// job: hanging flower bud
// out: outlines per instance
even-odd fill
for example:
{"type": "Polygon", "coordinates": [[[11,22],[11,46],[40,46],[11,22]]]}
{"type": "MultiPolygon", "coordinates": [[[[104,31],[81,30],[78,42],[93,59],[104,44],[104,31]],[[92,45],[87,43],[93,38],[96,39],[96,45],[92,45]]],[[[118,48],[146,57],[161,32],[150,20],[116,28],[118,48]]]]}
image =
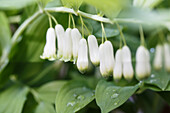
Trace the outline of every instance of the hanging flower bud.
{"type": "Polygon", "coordinates": [[[113,77],[115,81],[117,81],[121,79],[122,77],[122,50],[120,49],[118,50],[117,51],[115,57],[115,65],[113,73],[113,77]]]}
{"type": "Polygon", "coordinates": [[[63,54],[63,40],[65,32],[64,31],[64,27],[63,29],[62,25],[58,24],[55,26],[56,36],[57,34],[57,40],[58,48],[57,55],[58,59],[62,58],[63,54]]]}
{"type": "Polygon", "coordinates": [[[73,54],[74,64],[76,61],[78,56],[79,42],[81,38],[81,35],[78,29],[76,28],[74,28],[71,32],[72,42],[73,50],[73,54]]]}
{"type": "Polygon", "coordinates": [[[114,64],[114,55],[112,43],[110,41],[106,41],[104,42],[105,50],[105,54],[103,54],[107,57],[106,58],[105,62],[106,60],[106,67],[107,71],[111,76],[113,74],[114,64]]]}
{"type": "Polygon", "coordinates": [[[165,42],[164,47],[164,64],[167,71],[170,72],[170,47],[167,42],[166,44],[165,42]]]}
{"type": "Polygon", "coordinates": [[[122,54],[123,68],[123,75],[126,80],[131,80],[133,78],[134,72],[132,65],[131,57],[131,53],[129,47],[125,46],[122,48],[122,54]]]}
{"type": "Polygon", "coordinates": [[[98,66],[100,62],[99,59],[99,52],[98,43],[96,37],[94,35],[90,35],[89,37],[88,35],[88,40],[89,50],[91,62],[96,66],[98,66]]]}
{"type": "Polygon", "coordinates": [[[150,72],[149,73],[150,69],[150,64],[146,63],[148,62],[150,58],[146,58],[148,57],[146,50],[144,46],[139,46],[141,47],[138,47],[136,54],[136,74],[138,79],[140,80],[146,77],[150,72]]]}
{"type": "Polygon", "coordinates": [[[162,59],[163,55],[162,57],[163,51],[163,47],[161,45],[157,45],[156,48],[155,57],[154,58],[153,65],[155,69],[156,70],[160,70],[162,67],[162,59]]]}
{"type": "Polygon", "coordinates": [[[100,65],[100,71],[103,77],[107,77],[111,75],[112,74],[113,74],[114,63],[113,48],[113,47],[110,41],[106,41],[105,43],[100,45],[99,50],[100,65]]]}
{"type": "Polygon", "coordinates": [[[70,61],[71,59],[72,61],[72,44],[71,31],[72,29],[71,28],[67,28],[65,34],[65,36],[63,42],[63,55],[62,60],[64,60],[66,62],[70,61]]]}
{"type": "Polygon", "coordinates": [[[151,68],[150,59],[150,54],[148,50],[148,49],[145,48],[146,60],[145,58],[146,66],[146,77],[150,76],[151,72],[151,68]]]}
{"type": "Polygon", "coordinates": [[[99,52],[100,66],[100,72],[103,77],[108,77],[109,75],[106,68],[106,63],[105,59],[106,61],[105,49],[104,44],[101,44],[99,47],[99,52]]]}
{"type": "Polygon", "coordinates": [[[77,64],[78,70],[82,73],[84,73],[88,68],[88,54],[87,43],[85,39],[81,39],[79,43],[78,55],[77,64]]]}
{"type": "Polygon", "coordinates": [[[47,31],[46,36],[46,43],[44,48],[44,52],[43,53],[41,57],[40,55],[40,58],[45,59],[49,59],[51,61],[56,59],[56,41],[55,30],[53,28],[49,28],[47,31]]]}

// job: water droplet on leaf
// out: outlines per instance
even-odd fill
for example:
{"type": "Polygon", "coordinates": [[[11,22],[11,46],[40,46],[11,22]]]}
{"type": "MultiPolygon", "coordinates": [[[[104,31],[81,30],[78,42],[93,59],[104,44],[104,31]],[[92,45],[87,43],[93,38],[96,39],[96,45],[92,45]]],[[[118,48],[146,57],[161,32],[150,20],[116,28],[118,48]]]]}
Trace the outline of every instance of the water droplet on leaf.
{"type": "Polygon", "coordinates": [[[70,102],[69,103],[68,101],[67,106],[74,106],[76,102],[74,101],[70,102]]]}
{"type": "Polygon", "coordinates": [[[116,93],[111,96],[112,99],[118,97],[119,94],[116,93]]]}
{"type": "Polygon", "coordinates": [[[83,95],[79,95],[77,98],[77,99],[82,100],[85,98],[83,95]]]}

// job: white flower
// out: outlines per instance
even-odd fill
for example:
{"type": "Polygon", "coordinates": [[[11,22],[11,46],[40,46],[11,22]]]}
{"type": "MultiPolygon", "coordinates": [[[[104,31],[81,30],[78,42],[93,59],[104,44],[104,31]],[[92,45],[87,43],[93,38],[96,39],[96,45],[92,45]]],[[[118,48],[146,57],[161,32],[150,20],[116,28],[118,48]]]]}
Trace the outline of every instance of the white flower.
{"type": "Polygon", "coordinates": [[[79,43],[78,55],[77,64],[78,70],[82,73],[84,73],[88,68],[88,52],[87,43],[85,39],[81,39],[79,43]]]}
{"type": "Polygon", "coordinates": [[[125,46],[122,48],[122,54],[123,68],[123,75],[126,80],[131,80],[133,78],[134,72],[132,65],[131,57],[131,53],[129,47],[125,46]]]}
{"type": "Polygon", "coordinates": [[[106,57],[106,61],[105,59],[106,63],[106,68],[109,74],[113,74],[114,62],[114,53],[112,43],[110,41],[106,41],[104,42],[105,50],[105,54],[104,54],[106,57]]]}
{"type": "Polygon", "coordinates": [[[56,41],[55,30],[53,28],[49,28],[47,31],[46,36],[46,44],[45,45],[43,54],[40,56],[40,58],[45,59],[49,59],[51,61],[56,59],[56,41]]]}
{"type": "Polygon", "coordinates": [[[139,46],[136,52],[136,74],[138,79],[142,79],[145,78],[146,74],[146,62],[145,64],[146,60],[145,62],[146,56],[145,50],[144,46],[140,46],[140,48],[139,46]]]}
{"type": "Polygon", "coordinates": [[[100,65],[100,71],[102,75],[102,76],[106,77],[111,75],[112,74],[113,74],[114,63],[113,48],[113,47],[110,41],[106,41],[105,43],[100,45],[99,50],[100,65]]]}
{"type": "Polygon", "coordinates": [[[170,47],[167,42],[166,44],[165,42],[164,47],[164,64],[167,71],[170,72],[170,47]]]}
{"type": "Polygon", "coordinates": [[[81,35],[78,29],[76,28],[74,28],[71,32],[72,42],[73,50],[73,54],[74,64],[76,61],[78,56],[79,42],[81,38],[81,35]]]}
{"type": "Polygon", "coordinates": [[[88,38],[88,43],[90,56],[91,62],[96,66],[98,66],[100,63],[99,56],[99,52],[98,43],[96,37],[93,35],[89,35],[88,38]]]}
{"type": "Polygon", "coordinates": [[[150,55],[148,50],[143,46],[139,46],[141,47],[138,47],[136,54],[136,72],[137,78],[141,80],[142,79],[150,75],[151,71],[150,59],[150,55]]]}
{"type": "Polygon", "coordinates": [[[55,29],[57,37],[57,41],[58,47],[57,56],[59,59],[62,58],[63,54],[63,39],[65,35],[64,28],[63,29],[62,25],[59,24],[55,26],[55,29]]]}
{"type": "Polygon", "coordinates": [[[146,60],[145,58],[146,62],[146,77],[150,76],[151,72],[151,68],[150,59],[150,54],[148,50],[148,49],[145,48],[146,60]]]}
{"type": "Polygon", "coordinates": [[[64,60],[66,62],[70,61],[71,59],[72,61],[72,53],[73,55],[72,50],[72,44],[71,31],[72,29],[71,28],[67,28],[65,34],[65,36],[63,42],[63,55],[62,60],[64,60]]]}
{"type": "Polygon", "coordinates": [[[105,77],[109,76],[109,75],[106,68],[106,63],[105,59],[106,61],[105,51],[104,44],[101,44],[99,47],[99,51],[100,65],[100,72],[103,77],[105,77]]]}
{"type": "Polygon", "coordinates": [[[122,77],[122,70],[123,72],[122,67],[122,50],[120,49],[118,50],[117,51],[115,57],[115,65],[113,73],[113,77],[115,81],[117,81],[121,79],[122,77]]]}
{"type": "Polygon", "coordinates": [[[156,70],[160,70],[162,67],[162,62],[163,64],[162,59],[163,55],[162,57],[163,52],[163,48],[162,45],[157,45],[156,48],[155,57],[154,58],[153,65],[156,70]]]}

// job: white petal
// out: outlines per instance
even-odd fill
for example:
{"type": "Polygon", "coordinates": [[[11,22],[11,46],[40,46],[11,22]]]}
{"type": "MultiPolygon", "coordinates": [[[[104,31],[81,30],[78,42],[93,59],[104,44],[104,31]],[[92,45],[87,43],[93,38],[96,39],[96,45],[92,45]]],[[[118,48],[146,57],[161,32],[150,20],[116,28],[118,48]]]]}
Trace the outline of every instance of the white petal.
{"type": "Polygon", "coordinates": [[[71,32],[72,42],[73,50],[73,54],[74,64],[76,61],[78,56],[79,42],[82,36],[81,35],[78,29],[76,28],[74,28],[71,32]]]}
{"type": "Polygon", "coordinates": [[[164,61],[165,67],[168,72],[170,72],[170,47],[166,42],[164,45],[164,61]]]}
{"type": "Polygon", "coordinates": [[[114,64],[114,53],[112,43],[109,41],[105,41],[104,44],[104,50],[105,60],[106,64],[105,62],[107,71],[111,76],[113,74],[114,64]]]}
{"type": "Polygon", "coordinates": [[[46,43],[44,49],[43,55],[41,56],[39,57],[43,59],[47,59],[51,60],[51,61],[56,59],[56,41],[55,30],[53,28],[49,28],[47,31],[46,36],[46,43]]]}
{"type": "Polygon", "coordinates": [[[99,52],[98,43],[96,37],[93,35],[89,35],[88,38],[88,43],[90,56],[91,62],[96,66],[98,66],[100,62],[99,57],[99,52]]]}
{"type": "Polygon", "coordinates": [[[106,68],[106,63],[105,58],[106,60],[105,56],[106,58],[105,53],[105,49],[104,44],[101,44],[99,47],[99,52],[100,66],[100,71],[102,76],[105,77],[109,76],[109,75],[106,68]]]}
{"type": "Polygon", "coordinates": [[[151,72],[151,68],[150,59],[150,54],[148,50],[148,49],[145,48],[146,60],[146,77],[150,76],[151,72]]]}
{"type": "Polygon", "coordinates": [[[115,65],[113,73],[114,80],[118,81],[119,80],[122,78],[122,70],[123,72],[122,67],[122,50],[120,49],[118,50],[117,51],[115,57],[115,65]]]}
{"type": "Polygon", "coordinates": [[[62,61],[63,59],[66,63],[67,62],[71,60],[72,60],[72,44],[71,31],[72,29],[71,28],[67,28],[65,34],[65,36],[63,42],[64,45],[63,50],[63,54],[62,61]]]}
{"type": "Polygon", "coordinates": [[[81,39],[79,43],[79,47],[78,54],[77,64],[78,70],[82,73],[84,73],[88,68],[88,54],[87,43],[85,39],[81,39]]]}
{"type": "Polygon", "coordinates": [[[139,46],[141,47],[138,47],[136,54],[136,72],[137,78],[141,80],[142,79],[150,75],[151,68],[150,63],[150,58],[149,51],[143,46],[139,46]]]}
{"type": "Polygon", "coordinates": [[[128,46],[124,46],[122,49],[122,54],[123,68],[123,75],[126,80],[131,80],[133,78],[134,72],[132,65],[131,54],[130,50],[128,46]]]}
{"type": "Polygon", "coordinates": [[[156,48],[155,57],[154,58],[153,65],[156,70],[160,70],[162,68],[162,64],[163,62],[162,61],[163,57],[162,59],[163,55],[162,57],[163,51],[163,47],[161,45],[157,45],[156,48]]]}
{"type": "Polygon", "coordinates": [[[63,39],[65,35],[63,34],[65,34],[64,29],[62,26],[62,25],[59,24],[55,26],[55,29],[57,37],[57,41],[58,47],[57,56],[59,59],[62,58],[63,54],[63,39]]]}

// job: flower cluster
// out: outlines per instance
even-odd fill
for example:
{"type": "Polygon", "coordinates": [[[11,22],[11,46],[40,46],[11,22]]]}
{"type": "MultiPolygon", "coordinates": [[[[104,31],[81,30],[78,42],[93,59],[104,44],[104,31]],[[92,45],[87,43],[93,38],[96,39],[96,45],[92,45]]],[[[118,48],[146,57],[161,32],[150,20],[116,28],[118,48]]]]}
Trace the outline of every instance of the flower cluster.
{"type": "MultiPolygon", "coordinates": [[[[129,81],[133,79],[134,73],[132,62],[131,52],[129,48],[126,44],[121,48],[116,51],[115,58],[114,57],[114,50],[113,46],[111,42],[107,40],[98,46],[98,42],[95,36],[93,35],[89,35],[87,39],[83,38],[82,38],[81,34],[77,28],[67,28],[65,32],[64,28],[60,24],[56,24],[55,29],[50,27],[47,31],[46,38],[46,42],[42,56],[39,56],[43,59],[47,59],[52,60],[58,59],[65,62],[72,61],[77,67],[80,72],[83,73],[88,69],[89,62],[88,53],[89,53],[90,60],[94,66],[99,66],[101,74],[104,77],[108,77],[112,75],[115,81],[119,81],[122,77],[129,81]],[[56,53],[56,38],[57,40],[57,47],[58,45],[57,56],[56,53]]],[[[150,76],[151,71],[150,58],[150,54],[148,50],[148,49],[141,45],[142,46],[139,46],[136,52],[136,61],[135,70],[137,79],[141,80],[149,76],[150,76]]],[[[157,45],[156,50],[155,56],[153,64],[155,69],[157,70],[161,69],[163,56],[162,54],[164,49],[164,64],[167,71],[170,71],[170,46],[166,43],[163,45],[157,45]]]]}

